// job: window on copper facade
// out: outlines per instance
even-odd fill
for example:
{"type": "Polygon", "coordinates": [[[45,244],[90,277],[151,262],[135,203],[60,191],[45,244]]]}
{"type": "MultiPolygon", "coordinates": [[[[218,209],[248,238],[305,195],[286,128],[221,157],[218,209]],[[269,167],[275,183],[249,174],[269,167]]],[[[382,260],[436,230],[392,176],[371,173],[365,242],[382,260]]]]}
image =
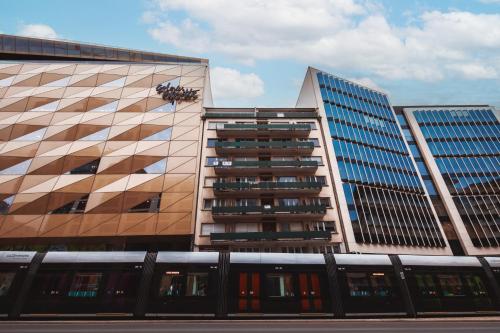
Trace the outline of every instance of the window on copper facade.
{"type": "Polygon", "coordinates": [[[83,165],[77,167],[65,173],[68,174],[96,174],[99,165],[100,159],[97,159],[83,165]]]}
{"type": "Polygon", "coordinates": [[[49,212],[49,214],[74,214],[83,213],[85,210],[88,199],[88,195],[85,195],[85,196],[81,198],[68,203],[64,205],[49,212]]]}
{"type": "Polygon", "coordinates": [[[161,193],[158,193],[137,205],[133,207],[128,209],[129,214],[130,213],[149,213],[158,212],[159,210],[161,197],[161,193]]]}

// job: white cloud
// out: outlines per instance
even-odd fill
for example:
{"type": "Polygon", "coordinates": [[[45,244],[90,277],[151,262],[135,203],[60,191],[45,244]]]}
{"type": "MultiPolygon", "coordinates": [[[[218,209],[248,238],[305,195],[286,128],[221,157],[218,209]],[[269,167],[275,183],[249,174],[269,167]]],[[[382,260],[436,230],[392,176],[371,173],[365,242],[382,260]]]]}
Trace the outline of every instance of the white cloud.
{"type": "Polygon", "coordinates": [[[226,99],[247,101],[260,96],[264,94],[264,82],[259,76],[253,73],[244,74],[235,69],[222,67],[215,67],[210,70],[210,75],[213,97],[217,100],[222,100],[226,99]]]}
{"type": "Polygon", "coordinates": [[[224,54],[244,64],[251,64],[259,60],[287,59],[335,70],[356,70],[390,79],[410,78],[427,81],[433,81],[458,75],[467,79],[486,77],[481,73],[474,74],[475,69],[471,67],[466,71],[456,69],[465,64],[481,64],[497,77],[500,72],[500,14],[478,14],[456,11],[445,12],[435,11],[425,12],[411,20],[406,25],[398,26],[389,23],[380,5],[373,1],[351,0],[279,0],[271,1],[249,0],[214,0],[210,1],[190,0],[152,0],[158,16],[158,22],[152,24],[149,32],[152,37],[160,42],[172,45],[184,51],[202,53],[214,52],[224,54]],[[178,20],[174,17],[185,17],[178,20]]]}
{"type": "Polygon", "coordinates": [[[53,28],[47,25],[43,24],[25,24],[20,27],[20,28],[17,33],[18,35],[30,37],[55,39],[59,37],[58,35],[53,28]]]}
{"type": "Polygon", "coordinates": [[[500,4],[500,0],[479,0],[479,2],[486,4],[500,4]]]}

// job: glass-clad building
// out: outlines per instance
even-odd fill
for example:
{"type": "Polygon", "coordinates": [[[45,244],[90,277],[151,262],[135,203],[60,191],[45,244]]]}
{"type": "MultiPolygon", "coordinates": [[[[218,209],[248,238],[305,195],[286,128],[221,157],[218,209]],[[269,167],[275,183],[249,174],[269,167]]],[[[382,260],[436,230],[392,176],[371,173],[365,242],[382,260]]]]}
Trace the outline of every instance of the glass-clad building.
{"type": "Polygon", "coordinates": [[[360,243],[406,245],[434,247],[444,247],[445,243],[416,169],[403,138],[386,95],[325,73],[317,74],[337,164],[343,184],[343,188],[356,241],[360,243]]]}
{"type": "Polygon", "coordinates": [[[498,112],[489,106],[477,107],[457,106],[459,107],[413,107],[403,109],[409,123],[416,135],[417,142],[422,150],[424,159],[428,165],[439,192],[443,198],[456,228],[464,228],[463,232],[459,233],[463,247],[469,248],[468,253],[486,253],[498,251],[500,243],[500,125],[498,112]]]}

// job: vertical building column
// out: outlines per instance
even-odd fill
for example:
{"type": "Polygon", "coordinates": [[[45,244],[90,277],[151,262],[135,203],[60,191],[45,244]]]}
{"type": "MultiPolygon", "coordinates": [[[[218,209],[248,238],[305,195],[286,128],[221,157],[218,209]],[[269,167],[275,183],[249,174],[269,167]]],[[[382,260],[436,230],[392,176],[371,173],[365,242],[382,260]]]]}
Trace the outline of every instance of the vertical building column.
{"type": "Polygon", "coordinates": [[[330,253],[326,253],[328,254],[324,254],[327,274],[329,290],[330,297],[332,305],[333,314],[335,318],[343,318],[345,315],[341,296],[341,292],[339,283],[338,278],[338,271],[337,266],[334,255],[330,253]]]}
{"type": "Polygon", "coordinates": [[[415,318],[417,315],[411,296],[406,279],[404,273],[403,267],[399,257],[396,255],[389,255],[392,264],[394,269],[397,284],[399,288],[408,317],[415,318]]]}
{"type": "Polygon", "coordinates": [[[219,254],[218,268],[217,289],[217,304],[215,314],[216,318],[223,318],[227,317],[228,311],[228,287],[230,264],[230,253],[221,251],[219,254]]]}
{"type": "Polygon", "coordinates": [[[479,260],[482,266],[488,281],[489,286],[491,287],[490,289],[493,293],[495,295],[492,295],[495,301],[495,306],[496,304],[497,309],[500,309],[500,287],[497,283],[496,279],[492,270],[486,259],[482,257],[478,257],[479,260]]]}
{"type": "Polygon", "coordinates": [[[8,313],[8,318],[13,319],[19,317],[22,311],[36,274],[46,254],[47,253],[36,253],[34,257],[29,266],[28,271],[25,278],[19,291],[18,296],[9,314],[8,313]]]}
{"type": "Polygon", "coordinates": [[[156,252],[152,253],[147,253],[145,259],[143,267],[141,279],[139,285],[136,306],[134,310],[134,317],[139,318],[144,317],[147,309],[148,301],[150,293],[151,285],[153,277],[157,254],[156,252]]]}

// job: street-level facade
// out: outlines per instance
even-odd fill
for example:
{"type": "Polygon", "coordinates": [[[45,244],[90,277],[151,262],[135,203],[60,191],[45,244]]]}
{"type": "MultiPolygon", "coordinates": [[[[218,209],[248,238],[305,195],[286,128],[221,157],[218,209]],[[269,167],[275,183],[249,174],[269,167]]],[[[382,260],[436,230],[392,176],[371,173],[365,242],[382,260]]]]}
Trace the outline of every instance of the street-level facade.
{"type": "Polygon", "coordinates": [[[189,249],[194,227],[201,131],[201,119],[203,102],[211,103],[208,75],[208,63],[206,59],[188,58],[83,44],[2,35],[1,39],[0,86],[0,243],[6,248],[115,249],[189,249]]]}

